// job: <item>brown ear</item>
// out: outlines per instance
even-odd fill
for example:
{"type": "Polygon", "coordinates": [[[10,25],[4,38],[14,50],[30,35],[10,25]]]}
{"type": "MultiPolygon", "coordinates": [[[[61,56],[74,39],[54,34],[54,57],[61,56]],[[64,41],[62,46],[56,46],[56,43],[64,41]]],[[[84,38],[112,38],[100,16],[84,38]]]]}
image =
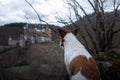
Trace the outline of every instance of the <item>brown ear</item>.
{"type": "Polygon", "coordinates": [[[58,29],[59,33],[62,38],[66,35],[67,32],[61,29],[58,29]]]}
{"type": "Polygon", "coordinates": [[[78,29],[76,29],[71,32],[75,35],[77,35],[78,29]]]}

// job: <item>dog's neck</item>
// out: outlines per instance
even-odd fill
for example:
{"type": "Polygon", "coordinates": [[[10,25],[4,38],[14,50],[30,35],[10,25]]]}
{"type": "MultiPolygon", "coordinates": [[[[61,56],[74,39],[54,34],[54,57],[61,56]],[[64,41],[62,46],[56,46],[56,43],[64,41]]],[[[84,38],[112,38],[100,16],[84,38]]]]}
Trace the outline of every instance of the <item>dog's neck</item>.
{"type": "Polygon", "coordinates": [[[65,35],[67,36],[64,37],[65,42],[64,43],[65,55],[69,55],[69,54],[73,55],[77,53],[80,53],[78,54],[83,55],[87,57],[88,60],[90,56],[91,58],[91,56],[85,48],[77,39],[72,33],[69,33],[65,35]]]}
{"type": "MultiPolygon", "coordinates": [[[[65,67],[69,67],[70,63],[73,59],[74,58],[77,56],[82,55],[86,56],[86,57],[88,60],[91,56],[85,48],[77,39],[72,33],[67,33],[65,37],[64,38],[65,42],[64,40],[64,48],[65,54],[64,55],[65,59],[65,63],[67,66],[65,67]]],[[[68,72],[70,72],[69,70],[68,72]]]]}
{"type": "Polygon", "coordinates": [[[66,36],[64,38],[64,42],[65,52],[68,52],[66,53],[71,52],[71,50],[73,50],[83,47],[83,46],[72,33],[70,33],[66,34],[66,36]]]}

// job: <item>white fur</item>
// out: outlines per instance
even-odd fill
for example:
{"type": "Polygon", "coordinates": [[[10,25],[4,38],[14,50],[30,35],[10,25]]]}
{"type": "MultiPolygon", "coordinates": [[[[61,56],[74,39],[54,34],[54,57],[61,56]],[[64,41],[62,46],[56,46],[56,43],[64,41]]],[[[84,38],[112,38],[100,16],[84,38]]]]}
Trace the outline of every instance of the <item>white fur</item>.
{"type": "Polygon", "coordinates": [[[71,79],[72,80],[87,80],[79,71],[77,74],[72,76],[71,79]]]}
{"type": "Polygon", "coordinates": [[[77,75],[71,76],[70,72],[71,74],[70,69],[70,63],[73,59],[74,58],[77,56],[82,55],[86,56],[88,60],[91,56],[87,50],[85,48],[77,39],[72,33],[70,33],[66,34],[66,36],[64,38],[65,42],[64,43],[64,48],[65,54],[64,55],[65,59],[64,59],[66,66],[68,72],[71,78],[71,80],[87,80],[82,78],[86,78],[80,73],[76,74],[77,75]]]}

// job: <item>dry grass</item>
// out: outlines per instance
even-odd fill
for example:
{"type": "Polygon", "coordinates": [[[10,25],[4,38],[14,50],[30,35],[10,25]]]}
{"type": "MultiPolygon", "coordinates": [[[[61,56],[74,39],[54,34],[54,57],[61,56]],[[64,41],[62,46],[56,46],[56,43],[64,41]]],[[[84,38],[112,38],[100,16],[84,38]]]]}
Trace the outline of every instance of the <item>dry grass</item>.
{"type": "Polygon", "coordinates": [[[10,71],[14,73],[16,73],[16,75],[20,75],[20,78],[22,75],[22,79],[27,80],[67,80],[67,73],[64,65],[63,56],[63,50],[56,44],[52,42],[48,43],[44,43],[31,45],[24,48],[16,48],[5,53],[1,55],[0,56],[0,62],[3,68],[5,68],[5,69],[10,71]]]}

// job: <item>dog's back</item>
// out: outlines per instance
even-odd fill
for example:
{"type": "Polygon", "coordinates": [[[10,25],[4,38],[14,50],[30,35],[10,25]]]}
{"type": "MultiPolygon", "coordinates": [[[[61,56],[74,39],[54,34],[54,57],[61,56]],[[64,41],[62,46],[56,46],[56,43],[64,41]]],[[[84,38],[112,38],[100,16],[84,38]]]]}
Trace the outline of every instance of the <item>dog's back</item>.
{"type": "Polygon", "coordinates": [[[87,80],[85,79],[90,80],[99,80],[100,78],[98,70],[96,64],[95,60],[91,57],[92,58],[87,59],[85,56],[81,55],[79,56],[78,56],[72,60],[70,64],[70,68],[72,76],[72,79],[75,80],[87,80]]]}

